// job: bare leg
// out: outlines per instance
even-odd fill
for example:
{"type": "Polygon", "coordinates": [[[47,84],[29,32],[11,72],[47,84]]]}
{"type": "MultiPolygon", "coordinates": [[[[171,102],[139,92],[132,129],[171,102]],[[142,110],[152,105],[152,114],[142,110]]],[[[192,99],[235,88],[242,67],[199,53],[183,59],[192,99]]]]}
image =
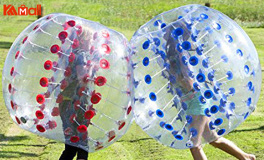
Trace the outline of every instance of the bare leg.
{"type": "Polygon", "coordinates": [[[207,160],[207,158],[202,148],[202,146],[198,146],[198,147],[191,148],[190,150],[192,155],[194,159],[195,160],[207,160]]]}
{"type": "Polygon", "coordinates": [[[208,118],[205,126],[203,135],[204,139],[208,142],[212,141],[213,139],[217,139],[216,140],[210,143],[212,145],[217,148],[218,148],[235,157],[239,159],[240,160],[255,160],[256,158],[254,155],[250,154],[248,154],[244,152],[233,143],[230,141],[222,137],[219,137],[216,133],[215,131],[210,130],[208,123],[209,123],[210,119],[208,118]]]}
{"type": "Polygon", "coordinates": [[[195,160],[207,160],[207,158],[202,148],[201,143],[202,135],[204,131],[204,127],[205,127],[207,121],[205,116],[197,115],[193,115],[193,123],[191,123],[190,128],[192,127],[197,129],[198,133],[197,136],[192,138],[193,144],[194,142],[194,147],[190,149],[192,155],[194,159],[195,160]]]}
{"type": "Polygon", "coordinates": [[[255,155],[249,154],[246,153],[239,148],[232,142],[222,137],[221,137],[216,140],[210,143],[212,145],[217,148],[218,148],[235,157],[240,160],[254,160],[256,159],[255,155]]]}

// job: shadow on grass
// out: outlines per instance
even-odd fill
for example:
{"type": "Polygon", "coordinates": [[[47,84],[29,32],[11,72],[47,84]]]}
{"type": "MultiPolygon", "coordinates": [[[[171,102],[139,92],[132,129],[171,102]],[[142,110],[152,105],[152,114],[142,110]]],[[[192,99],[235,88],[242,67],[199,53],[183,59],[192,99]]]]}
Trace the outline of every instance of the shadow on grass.
{"type": "Polygon", "coordinates": [[[1,143],[3,141],[21,141],[26,139],[30,139],[29,138],[28,136],[5,136],[4,134],[0,134],[1,140],[0,138],[1,143]]]}
{"type": "Polygon", "coordinates": [[[120,140],[116,142],[128,142],[133,143],[141,141],[150,140],[154,139],[152,138],[140,138],[142,139],[128,140],[120,140]]]}
{"type": "Polygon", "coordinates": [[[37,157],[38,155],[34,153],[21,152],[15,151],[1,151],[0,154],[0,158],[13,158],[28,157],[37,157]]]}
{"type": "Polygon", "coordinates": [[[11,47],[12,43],[10,42],[8,42],[0,41],[0,48],[5,49],[9,49],[11,47]]]}
{"type": "Polygon", "coordinates": [[[37,145],[23,144],[0,144],[0,146],[6,147],[5,146],[7,147],[14,146],[14,147],[19,146],[24,146],[28,147],[26,146],[33,147],[44,147],[47,145],[37,145]]]}
{"type": "MultiPolygon", "coordinates": [[[[27,152],[16,151],[18,146],[23,146],[28,147],[26,146],[39,147],[45,147],[45,145],[35,145],[19,143],[17,144],[7,144],[3,143],[5,144],[0,144],[0,148],[11,147],[15,149],[16,150],[10,151],[0,151],[0,159],[2,158],[7,159],[12,158],[29,157],[38,157],[38,154],[27,152]]],[[[5,136],[4,134],[0,134],[1,139],[0,140],[2,142],[15,142],[13,143],[19,142],[23,140],[30,139],[30,137],[26,136],[5,136]]]]}
{"type": "Polygon", "coordinates": [[[233,131],[234,133],[239,132],[247,132],[254,131],[263,130],[264,132],[264,126],[261,126],[257,128],[245,129],[239,130],[235,130],[233,131]]]}

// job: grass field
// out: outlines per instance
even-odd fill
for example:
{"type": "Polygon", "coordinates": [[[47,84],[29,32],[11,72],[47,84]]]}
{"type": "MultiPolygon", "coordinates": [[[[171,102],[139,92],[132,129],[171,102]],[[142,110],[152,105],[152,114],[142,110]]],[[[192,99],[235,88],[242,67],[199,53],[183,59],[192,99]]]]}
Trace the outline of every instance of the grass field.
{"type": "MultiPolygon", "coordinates": [[[[31,0],[26,0],[25,5],[34,7],[38,2],[43,5],[45,14],[56,12],[62,12],[75,15],[102,23],[122,33],[130,39],[136,28],[159,13],[176,7],[185,4],[193,2],[203,4],[204,0],[195,1],[185,0],[180,1],[164,0],[147,0],[143,1],[139,0],[128,1],[108,0],[83,0],[78,2],[71,0],[62,0],[59,2],[31,0]]],[[[0,95],[0,159],[30,160],[45,159],[55,160],[59,157],[64,146],[63,144],[37,136],[21,129],[13,123],[5,107],[1,92],[0,95]]],[[[163,146],[146,135],[137,125],[133,124],[127,134],[108,148],[96,153],[90,154],[89,159],[94,160],[137,160],[157,160],[161,159],[170,160],[188,160],[193,158],[188,150],[174,150],[163,146]]],[[[259,160],[264,160],[264,125],[263,121],[264,115],[264,96],[262,91],[258,105],[258,109],[241,125],[235,130],[225,137],[234,142],[245,151],[255,154],[259,160]]],[[[213,7],[222,11],[239,22],[247,27],[262,27],[264,20],[264,2],[261,0],[249,1],[235,0],[231,2],[227,0],[211,0],[213,7]]],[[[5,58],[12,43],[22,30],[36,19],[35,17],[6,17],[2,16],[2,9],[0,9],[0,68],[2,69],[4,64],[5,58]]],[[[256,46],[262,66],[264,68],[264,28],[244,28],[256,46]]],[[[209,160],[228,160],[235,159],[208,145],[204,148],[209,160]]],[[[22,5],[16,1],[0,0],[0,4],[13,4],[17,6],[22,5]]]]}

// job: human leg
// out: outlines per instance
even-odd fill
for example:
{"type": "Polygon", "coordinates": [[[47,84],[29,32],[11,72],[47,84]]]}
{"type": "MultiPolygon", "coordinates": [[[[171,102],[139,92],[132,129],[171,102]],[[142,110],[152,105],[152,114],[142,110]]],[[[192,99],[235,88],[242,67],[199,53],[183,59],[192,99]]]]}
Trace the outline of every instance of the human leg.
{"type": "Polygon", "coordinates": [[[75,156],[77,152],[78,147],[77,149],[76,147],[65,144],[65,149],[59,159],[60,160],[72,160],[75,156]]]}
{"type": "Polygon", "coordinates": [[[88,152],[80,148],[78,148],[77,153],[77,160],[88,160],[88,152]]]}
{"type": "Polygon", "coordinates": [[[220,149],[233,156],[240,160],[254,160],[256,159],[255,155],[250,154],[246,153],[243,151],[232,142],[229,140],[223,137],[221,137],[216,140],[210,143],[213,146],[220,149]]]}
{"type": "Polygon", "coordinates": [[[235,157],[240,160],[255,160],[256,158],[254,155],[250,154],[248,154],[243,151],[232,142],[223,137],[219,137],[215,131],[214,130],[210,130],[209,125],[209,119],[208,119],[205,125],[203,136],[206,141],[209,142],[210,142],[211,145],[222,150],[227,153],[235,157]]]}
{"type": "Polygon", "coordinates": [[[197,135],[194,137],[192,139],[194,147],[190,149],[192,155],[194,159],[195,160],[207,160],[207,158],[204,152],[201,144],[202,136],[206,122],[205,116],[197,115],[193,115],[193,121],[190,126],[190,128],[194,128],[197,129],[197,135]]]}
{"type": "Polygon", "coordinates": [[[205,154],[201,145],[200,146],[194,147],[190,149],[192,155],[194,160],[207,160],[207,158],[205,154]]]}

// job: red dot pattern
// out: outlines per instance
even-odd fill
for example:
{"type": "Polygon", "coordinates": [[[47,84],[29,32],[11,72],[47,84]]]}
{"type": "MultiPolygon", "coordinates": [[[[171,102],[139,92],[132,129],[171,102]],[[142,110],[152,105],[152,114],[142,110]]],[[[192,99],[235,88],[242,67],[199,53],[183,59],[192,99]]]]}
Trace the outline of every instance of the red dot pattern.
{"type": "Polygon", "coordinates": [[[85,125],[81,125],[77,127],[78,132],[83,133],[87,131],[87,127],[85,125]]]}
{"type": "Polygon", "coordinates": [[[21,124],[21,123],[18,117],[16,115],[15,117],[17,124],[21,124]]]}
{"type": "Polygon", "coordinates": [[[100,93],[96,93],[92,95],[91,98],[91,103],[94,104],[98,104],[100,102],[101,98],[101,94],[100,93]]]}
{"type": "Polygon", "coordinates": [[[84,117],[89,120],[93,118],[95,114],[96,113],[92,110],[89,110],[85,112],[84,117]]]}
{"type": "Polygon", "coordinates": [[[111,142],[116,136],[115,132],[114,131],[110,131],[108,134],[109,140],[108,138],[108,142],[111,142]]]}
{"type": "Polygon", "coordinates": [[[36,125],[37,130],[42,133],[46,131],[46,129],[41,125],[36,125]]]}
{"type": "Polygon", "coordinates": [[[45,19],[48,20],[52,18],[54,16],[50,15],[45,19]]]}
{"type": "Polygon", "coordinates": [[[98,76],[95,80],[95,84],[98,86],[102,86],[106,84],[107,80],[106,78],[102,76],[98,76]]]}
{"type": "Polygon", "coordinates": [[[53,66],[53,65],[52,61],[48,60],[44,63],[44,68],[47,70],[51,70],[53,66]]]}
{"type": "Polygon", "coordinates": [[[38,28],[39,28],[39,24],[38,24],[32,29],[35,30],[38,28]]]}
{"type": "Polygon", "coordinates": [[[95,150],[99,150],[105,147],[103,146],[99,146],[95,148],[95,150]]]}
{"type": "Polygon", "coordinates": [[[12,100],[11,99],[10,104],[12,109],[14,110],[14,104],[12,100]]]}
{"type": "Polygon", "coordinates": [[[105,59],[101,59],[100,62],[100,67],[103,69],[109,69],[110,65],[110,63],[105,59]]]}
{"type": "Polygon", "coordinates": [[[8,88],[9,93],[13,92],[12,91],[12,85],[10,84],[9,83],[8,88]]]}
{"type": "Polygon", "coordinates": [[[40,85],[43,87],[47,87],[49,85],[49,81],[48,78],[44,77],[43,76],[40,80],[40,85]]]}
{"type": "Polygon", "coordinates": [[[103,51],[107,54],[109,54],[111,52],[111,48],[106,44],[102,44],[103,51]]]}
{"type": "Polygon", "coordinates": [[[130,105],[127,110],[127,114],[128,116],[131,112],[132,110],[132,107],[130,105]]]}
{"type": "Polygon", "coordinates": [[[22,44],[23,44],[27,41],[28,37],[27,36],[23,39],[22,44]]]}
{"type": "Polygon", "coordinates": [[[76,26],[77,30],[78,31],[76,31],[79,36],[81,34],[83,30],[81,26],[77,25],[79,26],[76,26]]]}
{"type": "Polygon", "coordinates": [[[84,91],[85,91],[85,87],[81,87],[78,92],[78,95],[81,97],[82,96],[84,91]]]}
{"type": "MultiPolygon", "coordinates": [[[[76,100],[74,103],[74,109],[79,111],[86,110],[83,114],[85,119],[89,120],[87,123],[79,122],[81,124],[77,128],[78,133],[83,133],[81,137],[85,137],[84,132],[87,138],[87,125],[93,124],[90,121],[96,114],[91,104],[97,104],[101,101],[102,97],[101,93],[92,92],[87,88],[81,87],[78,93],[81,97],[84,95],[90,97],[90,102],[89,106],[82,105],[80,101],[76,100]],[[85,94],[81,93],[85,90],[85,94]]],[[[35,113],[36,118],[34,120],[36,125],[36,129],[41,133],[46,132],[47,129],[53,129],[57,127],[56,121],[52,120],[42,123],[42,119],[47,118],[45,114],[47,114],[45,110],[45,106],[46,98],[50,97],[52,92],[47,91],[44,95],[41,93],[36,96],[36,101],[40,104],[39,109],[35,113]],[[41,122],[42,124],[38,124],[41,122]]],[[[58,37],[61,41],[62,45],[68,37],[67,29],[70,29],[70,27],[76,27],[72,29],[75,30],[78,35],[82,34],[83,30],[82,26],[76,25],[75,20],[71,20],[66,22],[64,27],[65,31],[61,31],[58,35],[58,37]]],[[[69,65],[64,72],[65,79],[60,82],[60,89],[63,90],[67,88],[68,84],[68,79],[72,74],[72,69],[69,64],[73,63],[76,59],[76,55],[72,51],[68,57],[69,65]]],[[[87,75],[83,76],[83,80],[82,83],[94,82],[95,85],[100,87],[105,85],[107,83],[107,79],[103,76],[91,77],[90,78],[88,73],[87,75]]],[[[99,66],[103,69],[109,69],[110,65],[109,61],[105,59],[101,59],[98,67],[94,61],[90,60],[87,61],[87,67],[93,66],[94,71],[98,71],[100,69],[99,66]]],[[[98,51],[102,51],[106,54],[111,54],[111,49],[108,44],[110,35],[108,31],[102,31],[101,37],[107,39],[105,43],[101,45],[101,49],[98,51]]],[[[47,60],[44,64],[44,69],[47,70],[59,71],[63,71],[63,68],[58,68],[60,67],[57,63],[57,61],[52,62],[51,60],[47,60]]],[[[52,86],[53,82],[55,83],[56,77],[50,78],[42,77],[38,83],[43,87],[45,87],[52,86]]],[[[50,52],[54,54],[58,53],[59,58],[66,56],[61,47],[57,44],[55,44],[50,47],[50,52]]],[[[73,133],[72,130],[66,133],[70,136],[70,140],[72,143],[76,143],[80,141],[79,134],[73,135],[77,133],[73,133]]],[[[49,113],[52,117],[60,116],[60,107],[54,107],[49,113]]],[[[68,39],[70,43],[72,40],[72,49],[76,49],[82,44],[79,44],[83,42],[73,38],[74,39],[68,39]]],[[[116,136],[115,131],[111,131],[107,133],[108,137],[108,142],[111,142],[116,136]]],[[[117,124],[119,131],[126,125],[126,121],[119,121],[117,124]]],[[[60,93],[56,98],[56,103],[63,103],[63,97],[60,93]]],[[[72,114],[69,120],[73,123],[77,123],[76,114],[72,114]]],[[[95,53],[96,49],[93,45],[90,51],[91,56],[95,53]]],[[[15,55],[15,60],[21,55],[20,51],[17,51],[15,55]]],[[[96,146],[96,150],[104,148],[103,144],[96,146]]],[[[130,105],[127,109],[127,114],[130,114],[132,108],[130,105]]],[[[8,84],[8,89],[11,94],[12,91],[12,85],[8,84]]],[[[14,67],[12,67],[10,73],[12,77],[14,73],[14,67]]],[[[14,117],[19,125],[21,123],[18,117],[14,117]]],[[[15,104],[11,101],[10,101],[12,109],[14,109],[15,104]]],[[[28,37],[25,37],[22,42],[23,44],[27,41],[28,37]]],[[[33,31],[39,28],[39,24],[34,27],[33,31]]],[[[51,19],[51,16],[46,18],[51,19]]],[[[99,34],[94,37],[100,36],[99,34]]]]}
{"type": "Polygon", "coordinates": [[[71,76],[72,72],[71,68],[69,67],[67,67],[65,73],[63,74],[67,77],[71,76]]]}
{"type": "Polygon", "coordinates": [[[57,125],[56,121],[48,121],[48,123],[47,124],[49,129],[53,129],[57,127],[57,125]]]}
{"type": "Polygon", "coordinates": [[[36,96],[36,100],[39,104],[43,104],[45,102],[45,98],[44,95],[40,94],[36,96]]]}
{"type": "Polygon", "coordinates": [[[74,102],[74,109],[77,110],[78,110],[81,104],[82,103],[78,100],[74,102]]]}
{"type": "Polygon", "coordinates": [[[10,71],[10,75],[13,76],[14,72],[14,67],[12,67],[10,71]]]}
{"type": "Polygon", "coordinates": [[[17,51],[15,55],[15,59],[17,59],[20,53],[20,51],[17,51]]]}
{"type": "Polygon", "coordinates": [[[73,40],[72,48],[75,49],[78,47],[80,46],[78,45],[80,45],[78,40],[76,39],[73,40]]]}
{"type": "Polygon", "coordinates": [[[66,81],[65,79],[61,81],[61,85],[60,87],[63,91],[68,85],[67,79],[66,81]]]}
{"type": "Polygon", "coordinates": [[[125,125],[126,124],[125,121],[120,121],[119,124],[118,130],[121,130],[125,125]]]}
{"type": "Polygon", "coordinates": [[[71,20],[66,23],[71,27],[74,27],[76,23],[74,20],[71,20]]]}
{"type": "Polygon", "coordinates": [[[71,123],[75,123],[74,119],[76,119],[76,114],[72,114],[69,119],[71,123]]]}
{"type": "Polygon", "coordinates": [[[72,143],[76,143],[79,142],[80,138],[77,136],[72,136],[70,139],[70,140],[72,143]]]}
{"type": "Polygon", "coordinates": [[[63,95],[59,94],[56,100],[56,103],[62,103],[63,101],[63,95]]]}
{"type": "Polygon", "coordinates": [[[59,33],[58,36],[60,40],[64,40],[68,37],[68,33],[65,31],[63,31],[59,33]]]}
{"type": "Polygon", "coordinates": [[[75,59],[75,54],[71,52],[68,60],[69,60],[70,63],[74,61],[75,59]]]}
{"type": "Polygon", "coordinates": [[[89,81],[89,74],[85,74],[87,75],[84,75],[83,79],[83,83],[88,83],[89,81]]]}
{"type": "Polygon", "coordinates": [[[58,53],[60,49],[59,45],[55,45],[57,44],[53,45],[52,45],[50,49],[51,53],[56,54],[54,53],[58,53]]]}
{"type": "Polygon", "coordinates": [[[38,112],[37,110],[35,114],[37,118],[38,119],[43,119],[44,117],[44,115],[42,111],[38,110],[38,112]]]}
{"type": "Polygon", "coordinates": [[[55,117],[55,116],[59,116],[60,114],[59,107],[54,107],[52,110],[51,115],[55,117]]]}
{"type": "Polygon", "coordinates": [[[102,36],[105,38],[109,38],[110,36],[108,31],[104,30],[103,32],[102,30],[102,36]]]}
{"type": "Polygon", "coordinates": [[[49,98],[50,96],[50,92],[48,90],[45,94],[44,92],[44,97],[49,98]]]}

